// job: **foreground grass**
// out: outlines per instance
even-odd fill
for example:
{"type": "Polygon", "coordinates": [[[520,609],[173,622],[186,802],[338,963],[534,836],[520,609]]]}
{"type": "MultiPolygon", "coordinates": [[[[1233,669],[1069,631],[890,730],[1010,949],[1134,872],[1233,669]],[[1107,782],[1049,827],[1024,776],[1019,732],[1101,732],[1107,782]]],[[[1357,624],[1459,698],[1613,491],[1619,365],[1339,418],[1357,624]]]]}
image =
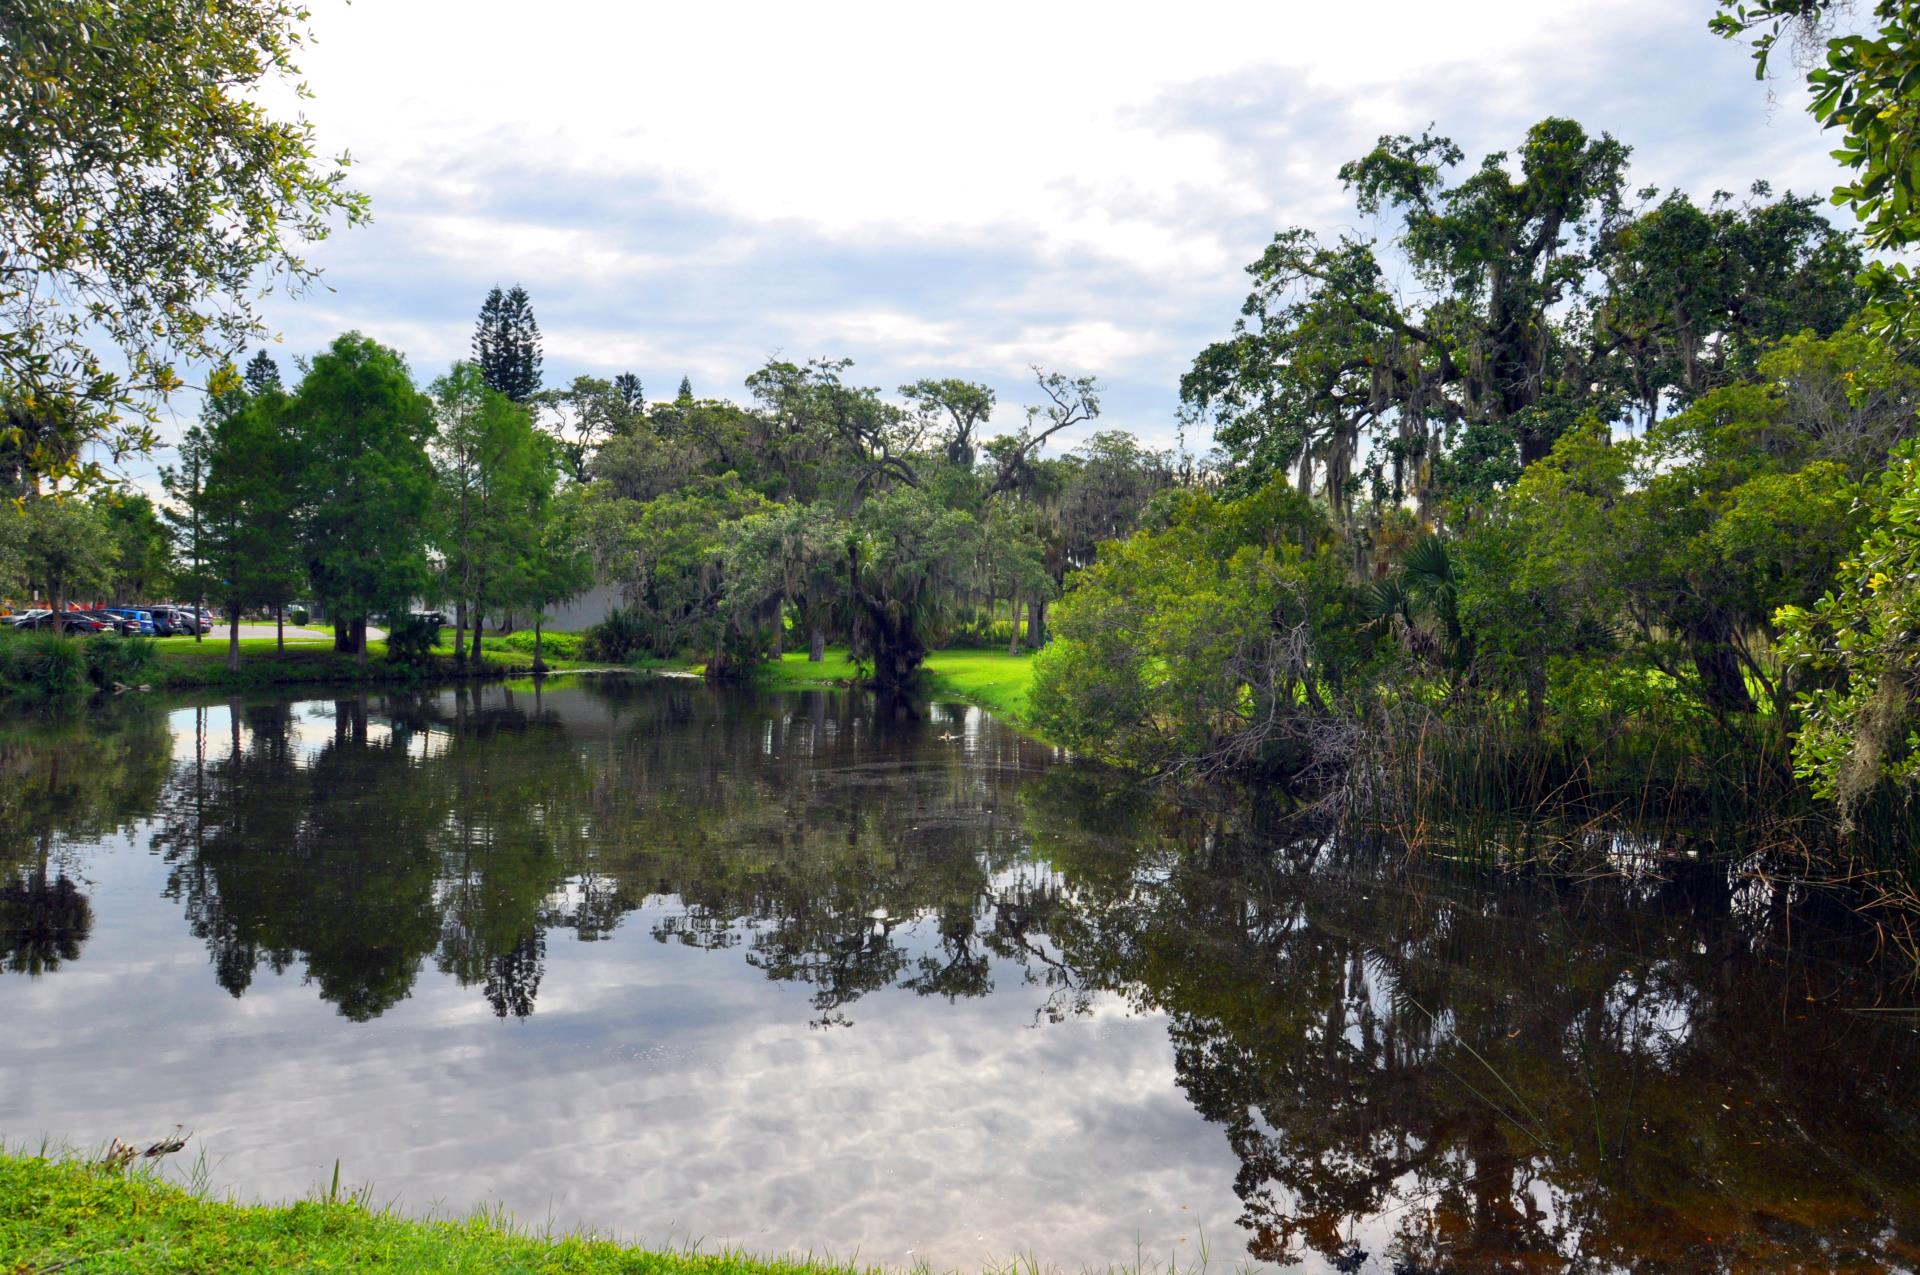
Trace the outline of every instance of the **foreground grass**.
{"type": "MultiPolygon", "coordinates": [[[[1010,655],[1001,650],[957,649],[931,652],[925,664],[928,698],[959,700],[985,709],[1017,725],[1030,726],[1028,697],[1033,676],[1033,660],[1030,654],[1010,655]]],[[[801,689],[820,686],[844,686],[858,683],[862,674],[843,648],[830,648],[821,662],[809,662],[805,652],[787,653],[778,663],[766,666],[759,674],[760,684],[776,689],[801,689]]]]}
{"type": "Polygon", "coordinates": [[[10,1275],[40,1275],[57,1270],[96,1273],[196,1272],[205,1275],[262,1271],[438,1272],[643,1273],[657,1275],[852,1275],[858,1268],[801,1261],[758,1261],[735,1254],[650,1251],[588,1236],[541,1236],[518,1230],[502,1218],[482,1213],[461,1221],[417,1221],[367,1207],[363,1198],[321,1198],[274,1206],[239,1205],[160,1182],[149,1173],[111,1170],[68,1158],[0,1154],[0,1271],[10,1275]]]}

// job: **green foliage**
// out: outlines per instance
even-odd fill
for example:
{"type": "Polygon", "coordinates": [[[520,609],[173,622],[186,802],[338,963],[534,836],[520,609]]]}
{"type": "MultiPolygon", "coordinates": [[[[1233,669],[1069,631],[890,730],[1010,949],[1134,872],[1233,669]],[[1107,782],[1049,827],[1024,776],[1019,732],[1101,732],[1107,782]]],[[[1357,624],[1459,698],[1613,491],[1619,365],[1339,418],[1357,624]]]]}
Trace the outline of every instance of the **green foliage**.
{"type": "Polygon", "coordinates": [[[137,685],[152,664],[155,656],[155,641],[139,635],[125,637],[109,634],[97,634],[82,639],[76,644],[82,650],[86,675],[95,688],[106,690],[137,685]]]}
{"type": "Polygon", "coordinates": [[[1390,136],[1339,172],[1363,214],[1394,213],[1401,231],[1392,243],[1419,285],[1407,299],[1388,285],[1380,242],[1349,236],[1328,243],[1303,229],[1283,230],[1249,271],[1255,284],[1229,337],[1202,352],[1180,384],[1186,412],[1209,423],[1229,462],[1228,484],[1245,492],[1281,474],[1322,495],[1341,521],[1363,493],[1379,512],[1410,498],[1423,519],[1438,515],[1443,500],[1481,497],[1508,484],[1582,421],[1652,420],[1670,401],[1684,403],[1752,368],[1760,349],[1805,327],[1827,335],[1859,305],[1857,250],[1803,198],[1774,198],[1762,182],[1748,206],[1717,197],[1704,210],[1678,192],[1639,213],[1628,207],[1625,145],[1561,118],[1535,124],[1516,153],[1489,154],[1477,169],[1455,178],[1464,154],[1444,136],[1390,136]]]}
{"type": "Polygon", "coordinates": [[[1241,770],[1286,777],[1338,759],[1330,752],[1345,742],[1333,708],[1371,654],[1372,642],[1363,629],[1362,598],[1349,580],[1324,513],[1284,484],[1276,483],[1235,501],[1192,493],[1171,512],[1165,525],[1104,546],[1096,563],[1075,578],[1057,612],[1055,642],[1038,657],[1031,701],[1035,722],[1049,737],[1090,754],[1150,772],[1241,770]]]}
{"type": "MultiPolygon", "coordinates": [[[[586,651],[589,640],[589,633],[543,632],[539,639],[545,654],[564,660],[587,658],[586,651]]],[[[512,651],[531,655],[535,648],[536,636],[531,630],[519,629],[489,640],[490,649],[512,651]]]]}
{"type": "MultiPolygon", "coordinates": [[[[1910,0],[1874,0],[1869,30],[1831,34],[1828,24],[1852,7],[1832,0],[1722,0],[1710,28],[1728,38],[1751,37],[1758,77],[1765,78],[1781,39],[1800,45],[1806,56],[1809,113],[1828,130],[1838,130],[1841,141],[1832,154],[1853,176],[1833,189],[1831,203],[1851,209],[1861,222],[1869,248],[1896,251],[1920,241],[1920,164],[1915,163],[1920,132],[1920,12],[1910,0]]],[[[1907,262],[1874,263],[1861,278],[1875,299],[1869,318],[1876,331],[1891,338],[1905,335],[1914,321],[1913,281],[1907,262]]]]}
{"type": "MultiPolygon", "coordinates": [[[[281,605],[299,591],[304,575],[301,534],[303,445],[288,424],[289,400],[276,384],[261,375],[259,392],[248,390],[237,376],[222,378],[233,387],[213,398],[195,459],[201,467],[199,487],[181,494],[193,504],[186,514],[198,543],[200,588],[222,599],[230,615],[238,615],[249,607],[281,605]]],[[[236,633],[229,632],[229,663],[237,663],[239,652],[236,633]]]]}
{"type": "Polygon", "coordinates": [[[114,543],[113,576],[107,591],[116,602],[137,603],[166,596],[174,580],[171,544],[166,527],[150,498],[140,494],[115,491],[102,498],[103,513],[114,543]]]}
{"type": "Polygon", "coordinates": [[[40,700],[71,700],[92,691],[140,685],[155,659],[155,644],[152,639],[105,634],[74,636],[38,630],[22,633],[7,631],[0,635],[0,690],[40,700]]]}
{"type": "Polygon", "coordinates": [[[581,653],[584,658],[620,663],[630,662],[646,651],[650,634],[647,622],[637,609],[616,606],[598,623],[590,627],[582,638],[581,653]]]}
{"type": "Polygon", "coordinates": [[[431,619],[413,614],[407,614],[389,618],[387,626],[387,659],[396,663],[419,666],[427,662],[439,640],[441,626],[431,619]]]}
{"type": "Polygon", "coordinates": [[[1724,724],[1764,712],[1777,732],[1791,727],[1789,681],[1775,647],[1777,610],[1811,604],[1832,582],[1842,553],[1859,539],[1858,482],[1913,425],[1910,369],[1873,355],[1874,346],[1855,332],[1827,339],[1799,336],[1756,361],[1763,380],[1715,389],[1638,439],[1609,440],[1596,424],[1573,432],[1505,492],[1478,504],[1450,550],[1458,569],[1459,617],[1482,684],[1525,693],[1528,719],[1536,727],[1545,720],[1551,657],[1573,654],[1616,664],[1623,686],[1653,674],[1724,724]]]}
{"type": "Polygon", "coordinates": [[[325,238],[338,216],[351,226],[365,219],[366,201],[344,185],[346,158],[325,162],[314,155],[312,129],[302,117],[278,118],[262,104],[276,86],[299,86],[296,58],[306,44],[307,10],[282,0],[236,0],[212,6],[187,0],[15,0],[0,12],[0,240],[8,245],[8,268],[0,273],[0,378],[15,398],[8,439],[31,474],[83,487],[106,482],[106,471],[83,445],[97,441],[113,460],[153,446],[154,398],[180,386],[175,361],[215,363],[264,331],[256,310],[266,282],[297,292],[318,277],[302,246],[325,238]],[[117,360],[93,347],[102,338],[116,348],[117,360]]]}
{"type": "Polygon", "coordinates": [[[0,682],[12,690],[32,698],[51,700],[69,699],[83,694],[88,686],[87,660],[80,642],[51,631],[34,631],[26,633],[9,634],[0,639],[0,682]]]}
{"type": "Polygon", "coordinates": [[[111,584],[119,550],[113,532],[100,503],[69,497],[44,497],[24,502],[23,566],[26,577],[54,607],[70,606],[76,599],[105,592],[111,584]]]}
{"type": "Polygon", "coordinates": [[[862,503],[850,523],[845,539],[846,575],[854,614],[852,630],[862,653],[872,656],[875,684],[888,691],[913,687],[928,650],[927,635],[938,627],[970,562],[977,527],[972,517],[963,511],[943,508],[915,487],[900,487],[862,503]]]}
{"type": "Polygon", "coordinates": [[[405,612],[430,587],[426,551],[434,505],[434,474],[425,448],[434,427],[432,402],[415,390],[401,356],[356,333],[348,333],[316,357],[286,411],[302,465],[296,477],[304,504],[303,547],[313,594],[339,626],[359,617],[405,612]]]}
{"type": "Polygon", "coordinates": [[[485,298],[472,341],[473,359],[488,389],[517,404],[530,400],[540,389],[542,360],[539,329],[526,290],[517,284],[505,293],[495,286],[485,298]]]}
{"type": "Polygon", "coordinates": [[[628,501],[606,492],[582,514],[602,577],[620,585],[626,605],[642,620],[648,653],[661,657],[690,654],[725,660],[741,654],[739,643],[747,638],[728,605],[728,546],[735,522],[771,507],[769,502],[730,475],[693,481],[678,491],[647,501],[628,501]]]}
{"type": "MultiPolygon", "coordinates": [[[[457,625],[526,605],[537,611],[584,586],[585,557],[583,532],[553,504],[558,463],[554,442],[534,428],[531,411],[488,385],[480,365],[462,362],[434,382],[432,390],[437,426],[433,444],[438,518],[434,533],[442,554],[441,590],[457,602],[457,625]]],[[[464,629],[455,636],[458,654],[464,641],[464,629]]]]}
{"type": "Polygon", "coordinates": [[[1795,769],[1823,795],[1833,797],[1848,814],[1877,786],[1886,782],[1910,798],[1920,783],[1920,443],[1908,442],[1897,450],[1885,471],[1868,491],[1866,537],[1841,567],[1833,589],[1808,606],[1784,606],[1779,613],[1784,656],[1799,669],[1809,688],[1796,704],[1805,721],[1796,739],[1795,769]]]}

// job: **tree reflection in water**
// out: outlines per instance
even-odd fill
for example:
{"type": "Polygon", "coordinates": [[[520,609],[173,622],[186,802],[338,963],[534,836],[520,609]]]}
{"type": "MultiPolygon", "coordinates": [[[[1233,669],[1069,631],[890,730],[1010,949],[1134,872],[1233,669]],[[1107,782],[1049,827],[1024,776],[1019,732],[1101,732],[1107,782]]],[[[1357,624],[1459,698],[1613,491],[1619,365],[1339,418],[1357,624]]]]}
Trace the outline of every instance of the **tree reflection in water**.
{"type": "Polygon", "coordinates": [[[154,806],[170,769],[164,717],[137,704],[123,704],[89,721],[58,718],[11,723],[0,732],[0,970],[38,976],[77,960],[93,928],[93,911],[73,859],[85,845],[130,828],[154,806]]]}
{"type": "MultiPolygon", "coordinates": [[[[503,1018],[534,1014],[554,932],[611,936],[643,906],[653,938],[740,957],[766,975],[807,987],[815,1024],[842,1027],[882,988],[956,1001],[998,992],[1033,997],[1040,1029],[1072,1020],[1103,996],[1165,1015],[1176,1075],[1194,1109],[1222,1129],[1238,1161],[1236,1187],[1250,1256],[1404,1270],[1876,1268],[1920,1263],[1920,1108],[1910,1019],[1852,1012],[1890,993],[1853,948],[1801,899],[1787,946],[1785,900],[1719,866],[1681,857],[1636,880],[1562,884],[1441,869],[1362,843],[1182,811],[1068,768],[1040,747],[935,707],[925,720],[871,711],[859,696],[758,697],[686,683],[230,704],[225,740],[200,730],[157,798],[170,891],[208,947],[217,978],[236,997],[258,971],[300,968],[343,1016],[367,1020],[407,996],[429,960],[503,1018]]],[[[71,798],[73,827],[100,830],[142,804],[137,781],[118,800],[71,798]]],[[[19,820],[7,844],[18,879],[47,878],[23,827],[60,828],[61,813],[19,820]]]]}

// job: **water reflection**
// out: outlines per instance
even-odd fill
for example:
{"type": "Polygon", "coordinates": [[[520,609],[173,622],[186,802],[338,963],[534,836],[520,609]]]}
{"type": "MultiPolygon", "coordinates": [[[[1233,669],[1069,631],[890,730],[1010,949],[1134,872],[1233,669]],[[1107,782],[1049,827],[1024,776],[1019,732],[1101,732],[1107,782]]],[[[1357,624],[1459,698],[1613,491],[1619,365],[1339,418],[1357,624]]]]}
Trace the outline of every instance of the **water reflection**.
{"type": "Polygon", "coordinates": [[[154,806],[170,769],[162,718],[135,705],[125,705],[94,723],[26,719],[0,728],[0,969],[32,975],[49,973],[78,959],[93,926],[92,908],[75,866],[86,844],[129,827],[154,806]]]}
{"type": "MultiPolygon", "coordinates": [[[[0,898],[9,968],[64,979],[88,935],[86,848],[137,821],[221,989],[243,998],[264,971],[298,974],[359,1033],[434,978],[449,979],[501,1020],[534,1022],[555,979],[556,944],[663,944],[725,970],[804,991],[810,1028],[885,1033],[896,1020],[861,1021],[890,996],[939,1007],[959,1031],[1070,1033],[1117,998],[1165,1030],[1173,1085],[1237,1166],[1216,1188],[1236,1215],[1251,1259],[1345,1271],[1879,1269],[1920,1263],[1920,1104],[1912,1090],[1916,1020],[1866,962],[1855,933],[1714,863],[1678,856],[1622,881],[1564,884],[1440,871],[1377,847],[1174,809],[1053,762],[1049,751],[956,708],[889,714],[854,696],[761,697],[685,683],[599,682],[553,691],[499,689],[303,702],[241,700],[152,719],[7,741],[6,886],[0,898]],[[991,1001],[1015,1012],[986,1020],[965,1008],[991,1001]]],[[[964,1145],[969,1156],[1045,1156],[1045,1135],[983,1126],[964,1145]]],[[[985,1225],[1014,1233],[1027,1202],[1010,1193],[985,1225]]],[[[902,1238],[946,1222],[897,1200],[902,1238]]],[[[1069,1105],[1078,1082],[1072,1069],[1031,1083],[1069,1105]]],[[[1101,1036],[1060,1035],[1092,1075],[1101,1036]]],[[[1056,1250],[1041,1256],[1070,1267],[1126,1254],[1056,1250]]],[[[967,1043],[990,1052],[1029,1048],[1006,1033],[967,1043]]],[[[569,1029],[620,1038],[621,1025],[599,1020],[569,1029]]],[[[1142,1219],[1117,1216],[1100,1235],[1130,1235],[1142,1219]]],[[[873,1086],[909,1085],[906,1073],[864,1075],[873,1086]]],[[[720,1137],[711,1118],[680,1137],[720,1137]]],[[[822,1167],[824,1194],[847,1189],[822,1167]]]]}

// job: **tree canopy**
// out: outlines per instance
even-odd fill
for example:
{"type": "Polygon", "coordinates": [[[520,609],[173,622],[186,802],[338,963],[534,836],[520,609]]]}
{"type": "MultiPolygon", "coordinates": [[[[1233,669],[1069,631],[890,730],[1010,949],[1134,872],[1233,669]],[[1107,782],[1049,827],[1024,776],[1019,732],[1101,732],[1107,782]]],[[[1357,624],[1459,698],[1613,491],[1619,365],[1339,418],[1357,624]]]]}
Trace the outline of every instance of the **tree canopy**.
{"type": "Polygon", "coordinates": [[[182,385],[181,364],[219,362],[265,332],[258,310],[266,287],[299,292],[318,277],[303,253],[341,221],[350,226],[366,218],[367,202],[346,185],[347,158],[320,159],[304,117],[278,117],[260,102],[263,87],[299,84],[296,60],[308,41],[305,8],[282,0],[226,0],[212,5],[184,0],[16,0],[0,10],[0,375],[11,418],[6,439],[34,473],[82,485],[103,481],[105,473],[74,441],[100,442],[114,460],[152,447],[154,402],[182,385]]]}

